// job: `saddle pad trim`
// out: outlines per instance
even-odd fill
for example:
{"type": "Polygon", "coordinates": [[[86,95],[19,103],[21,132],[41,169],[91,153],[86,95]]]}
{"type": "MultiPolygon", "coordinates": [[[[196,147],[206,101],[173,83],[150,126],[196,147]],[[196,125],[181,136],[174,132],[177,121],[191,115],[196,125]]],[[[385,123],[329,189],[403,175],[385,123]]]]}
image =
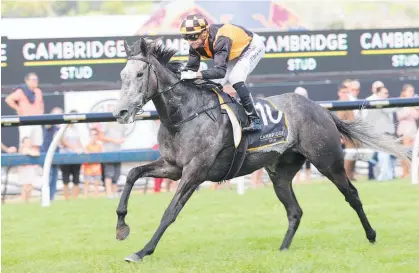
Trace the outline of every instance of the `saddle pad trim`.
{"type": "MultiPolygon", "coordinates": [[[[287,143],[288,141],[288,139],[274,143],[252,148],[248,148],[247,151],[254,151],[262,149],[267,147],[274,146],[280,144],[287,143]]],[[[285,120],[285,125],[288,132],[289,130],[289,125],[288,121],[287,116],[274,105],[269,99],[264,98],[262,99],[270,103],[270,105],[274,108],[279,112],[282,112],[285,120]]]]}
{"type": "Polygon", "coordinates": [[[234,142],[235,147],[236,149],[239,145],[242,139],[242,129],[238,120],[233,111],[227,104],[222,104],[225,103],[224,100],[218,92],[214,89],[212,89],[217,95],[218,98],[221,105],[221,108],[226,110],[232,125],[234,142]]]}

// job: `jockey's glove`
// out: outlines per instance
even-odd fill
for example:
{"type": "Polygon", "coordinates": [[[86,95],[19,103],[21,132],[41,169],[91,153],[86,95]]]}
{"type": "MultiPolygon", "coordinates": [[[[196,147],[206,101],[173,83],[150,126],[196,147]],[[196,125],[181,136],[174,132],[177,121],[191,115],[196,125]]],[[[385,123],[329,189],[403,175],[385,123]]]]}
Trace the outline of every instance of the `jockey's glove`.
{"type": "Polygon", "coordinates": [[[190,70],[186,71],[182,71],[181,74],[181,80],[188,79],[196,79],[197,77],[197,72],[191,71],[193,70],[190,70]]]}

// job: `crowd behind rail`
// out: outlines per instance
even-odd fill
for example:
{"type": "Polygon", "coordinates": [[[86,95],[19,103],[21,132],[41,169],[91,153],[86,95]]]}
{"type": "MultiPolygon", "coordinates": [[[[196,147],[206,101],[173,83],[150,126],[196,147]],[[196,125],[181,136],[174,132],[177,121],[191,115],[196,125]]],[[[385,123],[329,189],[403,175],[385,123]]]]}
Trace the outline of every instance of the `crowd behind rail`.
{"type": "MultiPolygon", "coordinates": [[[[108,198],[116,198],[119,194],[118,182],[121,178],[121,163],[99,163],[63,165],[53,165],[50,172],[50,201],[56,199],[57,183],[60,174],[63,185],[63,196],[66,201],[82,195],[86,198],[104,196],[108,198]],[[80,193],[80,184],[82,184],[83,193],[80,193]]],[[[341,119],[349,121],[360,115],[372,122],[375,130],[380,133],[399,137],[405,146],[412,149],[419,122],[419,107],[369,109],[362,112],[358,110],[349,110],[335,112],[341,119]]],[[[90,153],[119,151],[125,140],[123,128],[115,122],[94,124],[89,130],[89,141],[86,145],[82,144],[77,127],[73,124],[69,124],[57,148],[55,153],[90,153]]],[[[368,179],[380,182],[401,178],[408,178],[410,174],[408,162],[400,161],[402,168],[401,175],[396,175],[395,169],[397,158],[391,155],[378,151],[371,151],[365,156],[360,155],[358,148],[362,148],[356,143],[349,143],[342,139],[342,147],[345,151],[345,169],[349,178],[353,181],[357,181],[355,169],[357,160],[367,162],[368,166],[368,179]]],[[[59,125],[19,126],[19,147],[8,147],[2,143],[1,147],[2,153],[19,153],[35,157],[48,150],[55,135],[59,129],[59,125]]],[[[16,88],[11,94],[6,97],[5,102],[19,115],[39,115],[44,114],[43,94],[38,84],[38,76],[34,73],[29,73],[25,78],[24,83],[16,88]]],[[[362,99],[372,100],[389,98],[389,91],[382,81],[377,81],[372,84],[370,97],[359,98],[360,88],[360,81],[352,79],[346,79],[337,88],[337,95],[339,100],[346,101],[362,99]]],[[[21,190],[20,198],[27,203],[33,195],[33,187],[37,176],[40,180],[41,167],[37,165],[23,165],[17,167],[17,182],[21,190]]],[[[154,178],[154,184],[152,192],[171,191],[175,190],[177,182],[168,179],[154,178]]],[[[294,183],[309,183],[312,176],[310,161],[305,163],[301,171],[294,177],[294,183]]],[[[266,183],[263,168],[250,175],[252,188],[257,188],[266,183]]],[[[414,86],[405,83],[400,91],[400,98],[407,98],[416,96],[414,86]]],[[[223,184],[212,183],[211,188],[215,190],[226,187],[232,189],[230,180],[223,184]]],[[[297,87],[294,92],[306,97],[310,98],[310,91],[302,87],[297,87]]],[[[226,86],[224,91],[233,96],[237,95],[232,87],[226,86]]],[[[55,106],[50,113],[59,114],[63,113],[63,109],[55,106]]],[[[158,150],[158,144],[155,144],[152,149],[158,150]]],[[[112,113],[112,104],[107,110],[112,113]]],[[[156,121],[157,127],[160,121],[156,121]]]]}

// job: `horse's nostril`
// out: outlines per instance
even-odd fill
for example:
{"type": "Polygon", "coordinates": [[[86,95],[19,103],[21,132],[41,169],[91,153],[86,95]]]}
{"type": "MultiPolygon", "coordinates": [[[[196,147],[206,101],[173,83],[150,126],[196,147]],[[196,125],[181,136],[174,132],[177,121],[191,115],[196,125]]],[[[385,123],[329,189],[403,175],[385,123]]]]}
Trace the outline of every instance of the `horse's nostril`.
{"type": "Polygon", "coordinates": [[[128,114],[128,110],[121,110],[118,115],[119,118],[125,118],[128,114]]]}

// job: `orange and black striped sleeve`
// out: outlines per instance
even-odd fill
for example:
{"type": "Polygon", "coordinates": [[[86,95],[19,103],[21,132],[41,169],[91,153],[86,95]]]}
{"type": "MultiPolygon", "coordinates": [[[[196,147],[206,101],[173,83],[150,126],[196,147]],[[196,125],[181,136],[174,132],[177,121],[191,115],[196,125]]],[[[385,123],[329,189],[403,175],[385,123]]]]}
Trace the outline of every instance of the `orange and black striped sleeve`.
{"type": "Polygon", "coordinates": [[[228,37],[223,36],[219,36],[217,40],[214,45],[214,57],[213,55],[214,63],[214,67],[210,69],[202,71],[202,77],[205,79],[217,79],[224,78],[226,74],[228,61],[229,61],[229,57],[232,44],[232,40],[228,37]]]}

